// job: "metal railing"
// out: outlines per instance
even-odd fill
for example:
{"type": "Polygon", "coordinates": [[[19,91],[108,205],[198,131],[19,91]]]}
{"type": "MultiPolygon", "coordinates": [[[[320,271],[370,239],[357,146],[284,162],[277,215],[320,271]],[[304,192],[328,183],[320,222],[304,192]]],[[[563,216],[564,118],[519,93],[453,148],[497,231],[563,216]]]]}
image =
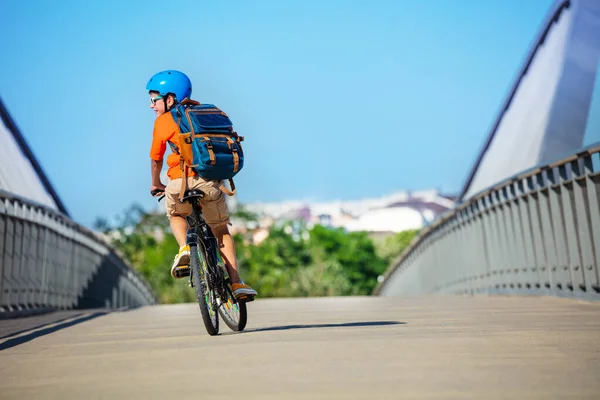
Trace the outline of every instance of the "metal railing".
{"type": "Polygon", "coordinates": [[[600,299],[599,265],[600,259],[600,146],[596,145],[560,161],[521,173],[467,200],[423,230],[384,277],[375,290],[375,295],[409,295],[426,293],[536,295],[546,295],[600,299]]]}
{"type": "Polygon", "coordinates": [[[147,283],[115,253],[113,249],[91,231],[77,224],[62,214],[9,193],[0,191],[0,315],[18,314],[45,309],[61,309],[99,307],[117,308],[126,306],[132,307],[156,303],[156,298],[147,283]]]}

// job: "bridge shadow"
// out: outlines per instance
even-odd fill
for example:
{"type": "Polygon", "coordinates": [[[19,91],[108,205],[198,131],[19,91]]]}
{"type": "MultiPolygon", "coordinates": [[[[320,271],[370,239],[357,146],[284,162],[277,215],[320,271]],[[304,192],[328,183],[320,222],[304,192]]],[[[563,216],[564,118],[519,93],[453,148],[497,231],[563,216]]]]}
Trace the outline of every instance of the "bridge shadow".
{"type": "Polygon", "coordinates": [[[0,340],[10,338],[0,343],[0,351],[4,350],[26,343],[39,337],[47,335],[55,332],[105,315],[111,312],[110,310],[87,313],[80,313],[50,322],[28,329],[11,333],[3,336],[0,340]]]}
{"type": "Polygon", "coordinates": [[[384,326],[397,325],[403,325],[407,322],[393,321],[366,321],[364,322],[359,322],[320,324],[296,325],[286,325],[269,327],[246,330],[247,333],[254,332],[279,331],[301,329],[330,328],[358,327],[384,326]]]}
{"type": "Polygon", "coordinates": [[[37,330],[46,326],[61,323],[61,322],[76,318],[85,314],[81,312],[63,312],[63,313],[54,311],[40,316],[24,317],[20,318],[0,320],[0,340],[16,336],[29,331],[37,330]]]}

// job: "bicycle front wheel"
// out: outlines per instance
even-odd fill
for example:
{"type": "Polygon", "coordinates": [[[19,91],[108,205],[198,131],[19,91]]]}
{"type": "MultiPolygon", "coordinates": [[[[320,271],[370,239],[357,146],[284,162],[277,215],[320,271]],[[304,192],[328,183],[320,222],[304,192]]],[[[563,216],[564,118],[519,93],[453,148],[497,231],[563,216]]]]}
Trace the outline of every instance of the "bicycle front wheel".
{"type": "Polygon", "coordinates": [[[216,295],[214,290],[210,283],[210,277],[207,272],[206,259],[203,248],[197,245],[190,245],[191,271],[193,278],[193,282],[196,289],[197,299],[205,327],[209,335],[217,335],[219,331],[219,321],[217,307],[216,295]]]}

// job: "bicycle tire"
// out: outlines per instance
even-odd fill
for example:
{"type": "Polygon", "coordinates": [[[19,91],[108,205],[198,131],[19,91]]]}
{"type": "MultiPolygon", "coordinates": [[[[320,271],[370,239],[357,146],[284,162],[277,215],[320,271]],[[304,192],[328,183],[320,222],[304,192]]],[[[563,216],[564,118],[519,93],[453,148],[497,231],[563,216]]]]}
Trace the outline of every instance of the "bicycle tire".
{"type": "Polygon", "coordinates": [[[235,301],[232,291],[228,283],[223,282],[226,286],[225,292],[227,293],[227,302],[223,302],[224,299],[220,299],[223,300],[218,309],[221,317],[227,326],[233,331],[238,332],[243,331],[246,325],[247,321],[247,311],[246,302],[242,301],[235,301]],[[237,320],[224,308],[230,308],[238,307],[239,317],[237,320]]]}
{"type": "Polygon", "coordinates": [[[197,295],[197,299],[201,313],[204,325],[209,335],[213,336],[218,334],[219,330],[219,318],[216,305],[216,300],[214,296],[214,290],[211,288],[208,280],[202,278],[206,269],[203,264],[206,259],[203,254],[202,259],[199,255],[199,250],[204,251],[204,249],[199,249],[198,245],[190,245],[191,271],[193,275],[193,280],[197,295]],[[211,315],[211,310],[214,315],[214,321],[211,315]],[[209,302],[211,303],[209,308],[209,302]]]}

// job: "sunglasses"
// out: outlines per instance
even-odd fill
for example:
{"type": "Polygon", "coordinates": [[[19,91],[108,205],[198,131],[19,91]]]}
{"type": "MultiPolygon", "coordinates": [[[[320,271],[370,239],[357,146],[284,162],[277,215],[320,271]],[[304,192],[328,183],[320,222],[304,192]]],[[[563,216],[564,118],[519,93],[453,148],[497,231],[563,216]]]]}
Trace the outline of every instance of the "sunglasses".
{"type": "Polygon", "coordinates": [[[153,107],[155,105],[157,100],[163,99],[163,97],[161,96],[155,96],[157,97],[150,98],[150,101],[153,107]]]}

